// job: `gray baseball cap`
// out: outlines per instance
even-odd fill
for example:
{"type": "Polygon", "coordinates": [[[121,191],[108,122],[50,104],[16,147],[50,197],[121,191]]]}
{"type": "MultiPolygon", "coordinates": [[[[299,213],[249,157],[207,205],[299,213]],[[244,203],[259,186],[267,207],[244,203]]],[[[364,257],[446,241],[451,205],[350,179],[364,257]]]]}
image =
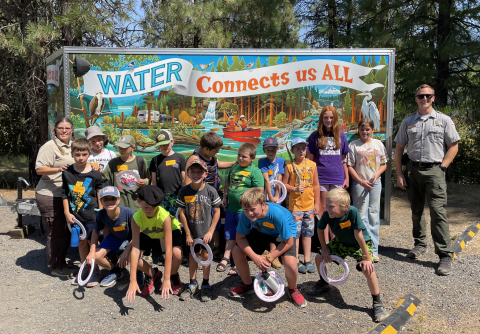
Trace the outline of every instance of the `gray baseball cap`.
{"type": "Polygon", "coordinates": [[[130,135],[125,135],[121,137],[115,145],[115,146],[123,148],[133,147],[136,146],[136,143],[134,138],[130,135]]]}
{"type": "Polygon", "coordinates": [[[97,136],[102,136],[104,137],[104,141],[107,141],[109,137],[102,132],[100,127],[96,126],[92,126],[88,128],[87,128],[85,132],[85,136],[87,140],[89,140],[94,137],[97,136]]]}
{"type": "Polygon", "coordinates": [[[111,196],[116,198],[120,198],[120,193],[118,189],[112,186],[108,186],[101,189],[100,194],[100,199],[107,196],[111,196]]]}

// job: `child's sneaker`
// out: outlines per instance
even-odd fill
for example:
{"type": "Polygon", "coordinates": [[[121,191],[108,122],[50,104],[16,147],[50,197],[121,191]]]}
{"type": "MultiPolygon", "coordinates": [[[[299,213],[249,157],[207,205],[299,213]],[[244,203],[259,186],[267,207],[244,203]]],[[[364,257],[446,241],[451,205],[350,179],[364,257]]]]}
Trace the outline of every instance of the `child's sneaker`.
{"type": "MultiPolygon", "coordinates": [[[[272,267],[276,269],[281,268],[282,265],[281,264],[278,258],[274,258],[276,259],[271,263],[272,267]]],[[[265,257],[266,257],[271,253],[265,250],[263,254],[261,255],[265,257]]]]}
{"type": "Polygon", "coordinates": [[[112,272],[103,279],[100,284],[101,287],[108,287],[114,285],[116,281],[122,278],[123,278],[123,273],[124,272],[120,271],[116,273],[112,272]]]}
{"type": "Polygon", "coordinates": [[[307,269],[308,274],[309,273],[313,273],[315,272],[315,268],[313,264],[310,262],[305,262],[305,265],[307,269]]]}
{"type": "Polygon", "coordinates": [[[189,299],[198,292],[198,284],[196,281],[195,285],[189,284],[185,290],[181,293],[179,298],[181,301],[185,301],[189,299]]]}
{"type": "Polygon", "coordinates": [[[162,275],[162,274],[157,268],[153,268],[155,273],[153,277],[148,275],[145,275],[144,284],[143,288],[142,293],[143,296],[147,296],[151,295],[154,291],[155,290],[155,286],[158,286],[161,281],[162,275]]]}
{"type": "Polygon", "coordinates": [[[203,285],[201,289],[201,301],[203,302],[207,302],[211,300],[212,289],[210,285],[203,285]]]}
{"type": "Polygon", "coordinates": [[[310,295],[314,296],[322,294],[328,292],[330,289],[330,284],[329,284],[325,281],[321,279],[320,280],[315,283],[315,284],[308,293],[310,295]]]}
{"type": "MultiPolygon", "coordinates": [[[[78,286],[78,272],[73,279],[72,278],[71,285],[76,286],[78,286]]],[[[82,280],[85,281],[88,276],[89,272],[87,270],[83,270],[82,273],[82,280]]]]}
{"type": "Polygon", "coordinates": [[[384,320],[384,319],[388,317],[388,313],[387,313],[385,308],[382,303],[375,303],[375,301],[373,305],[374,313],[374,321],[376,322],[380,322],[384,320]]]}
{"type": "Polygon", "coordinates": [[[90,278],[87,284],[87,287],[94,287],[98,285],[100,271],[94,269],[90,278]]]}
{"type": "Polygon", "coordinates": [[[179,284],[174,284],[172,280],[171,284],[173,293],[173,295],[181,295],[184,290],[184,286],[180,280],[178,283],[179,284]]]}
{"type": "Polygon", "coordinates": [[[254,292],[253,284],[252,287],[247,287],[243,282],[241,285],[237,287],[230,291],[228,295],[235,298],[240,297],[247,294],[253,294],[254,292]]]}
{"type": "Polygon", "coordinates": [[[303,263],[299,262],[298,261],[297,267],[298,265],[298,272],[304,274],[307,272],[307,268],[303,263]]]}
{"type": "Polygon", "coordinates": [[[298,289],[295,289],[293,293],[290,293],[290,291],[288,291],[288,295],[292,300],[294,304],[298,307],[302,308],[306,306],[307,304],[303,296],[298,289]]]}

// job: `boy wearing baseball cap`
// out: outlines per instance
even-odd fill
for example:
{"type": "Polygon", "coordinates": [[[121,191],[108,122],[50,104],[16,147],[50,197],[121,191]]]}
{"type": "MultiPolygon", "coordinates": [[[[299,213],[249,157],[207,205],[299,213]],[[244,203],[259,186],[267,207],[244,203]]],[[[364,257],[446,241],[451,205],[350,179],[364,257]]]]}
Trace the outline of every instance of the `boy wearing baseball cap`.
{"type": "Polygon", "coordinates": [[[115,282],[123,277],[121,268],[125,268],[129,258],[131,247],[132,232],[131,231],[131,223],[134,213],[132,209],[123,206],[119,206],[120,200],[120,193],[118,189],[112,186],[106,186],[100,192],[100,198],[103,208],[97,213],[92,236],[92,242],[90,247],[90,251],[86,259],[88,264],[93,258],[96,264],[109,270],[110,274],[101,281],[100,285],[105,287],[112,286],[115,282]],[[128,245],[125,249],[117,263],[116,253],[125,240],[129,241],[128,245]],[[100,230],[108,229],[109,233],[102,241],[98,247],[97,246],[100,230]]]}
{"type": "MultiPolygon", "coordinates": [[[[285,159],[277,157],[276,155],[279,149],[278,143],[276,139],[272,137],[264,139],[263,150],[267,157],[259,159],[258,166],[262,173],[265,181],[265,191],[268,197],[269,202],[277,203],[280,193],[280,186],[271,186],[270,182],[277,180],[282,181],[283,175],[284,173],[285,159]]],[[[276,259],[271,265],[275,268],[281,268],[280,260],[276,259]]],[[[271,242],[270,247],[270,252],[275,249],[275,245],[271,242]]],[[[264,255],[269,255],[266,250],[264,255]]]]}
{"type": "Polygon", "coordinates": [[[140,189],[137,200],[142,209],[134,214],[131,225],[132,231],[132,247],[130,261],[130,284],[126,295],[128,300],[131,301],[135,299],[136,292],[141,292],[134,274],[137,269],[145,273],[145,280],[142,293],[143,296],[149,296],[155,289],[159,289],[161,284],[162,295],[162,298],[168,298],[170,293],[178,295],[183,291],[183,286],[179,279],[178,270],[180,266],[182,258],[182,235],[180,229],[180,223],[174,218],[163,208],[160,205],[164,198],[164,195],[161,189],[152,185],[146,185],[140,189]],[[163,284],[161,282],[162,274],[157,268],[153,268],[145,261],[141,257],[141,251],[152,248],[156,240],[165,238],[165,268],[164,272],[165,276],[163,284]]]}
{"type": "Polygon", "coordinates": [[[129,135],[123,135],[115,145],[121,155],[109,161],[102,173],[104,180],[110,182],[110,185],[112,185],[120,190],[120,206],[129,207],[135,212],[139,210],[140,206],[137,201],[139,189],[138,189],[149,183],[147,164],[143,157],[133,155],[136,146],[135,139],[129,135]],[[119,188],[119,185],[116,179],[117,174],[127,170],[135,171],[141,177],[136,182],[137,189],[127,189],[119,188]]]}
{"type": "Polygon", "coordinates": [[[175,216],[177,210],[176,205],[176,199],[181,188],[184,184],[186,159],[183,155],[173,151],[174,140],[172,134],[166,130],[162,130],[157,135],[157,146],[162,153],[152,159],[150,163],[150,169],[152,184],[160,188],[164,194],[165,198],[161,205],[167,211],[173,216],[175,216]]]}
{"type": "Polygon", "coordinates": [[[87,162],[88,163],[99,166],[100,172],[104,170],[109,161],[116,157],[116,154],[112,151],[105,148],[104,145],[108,140],[108,136],[104,134],[98,126],[92,126],[87,128],[85,132],[86,139],[90,142],[92,150],[87,162]]]}
{"type": "Polygon", "coordinates": [[[314,234],[314,223],[315,215],[321,213],[320,208],[320,186],[315,162],[311,161],[306,158],[306,152],[307,142],[301,138],[294,138],[291,144],[291,150],[295,157],[294,160],[286,164],[285,173],[283,177],[283,182],[288,192],[290,192],[289,204],[289,208],[296,223],[296,238],[299,239],[301,234],[304,257],[304,265],[299,260],[299,243],[297,243],[296,254],[297,258],[298,272],[305,274],[306,272],[315,273],[315,268],[311,262],[311,238],[314,234]]]}
{"type": "MultiPolygon", "coordinates": [[[[179,208],[179,216],[185,230],[187,246],[193,246],[193,239],[200,239],[212,249],[214,245],[212,236],[220,216],[220,210],[221,200],[215,188],[204,182],[208,172],[207,166],[205,162],[198,158],[190,160],[187,166],[187,173],[191,183],[180,190],[177,200],[177,205],[179,208]]],[[[198,292],[198,283],[196,279],[196,273],[198,266],[190,252],[189,265],[190,283],[181,295],[179,300],[186,300],[191,298],[194,294],[198,292]]],[[[201,290],[201,301],[204,302],[211,300],[211,287],[209,284],[209,277],[211,265],[203,266],[203,278],[201,290]]],[[[203,260],[207,260],[208,256],[208,252],[202,248],[201,253],[203,260]]]]}

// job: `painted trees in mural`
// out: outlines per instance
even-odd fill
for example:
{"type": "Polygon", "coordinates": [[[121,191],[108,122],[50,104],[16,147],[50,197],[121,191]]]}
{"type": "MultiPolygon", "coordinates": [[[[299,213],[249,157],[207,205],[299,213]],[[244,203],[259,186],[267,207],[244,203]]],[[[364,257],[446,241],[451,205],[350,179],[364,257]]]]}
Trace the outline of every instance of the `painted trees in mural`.
{"type": "Polygon", "coordinates": [[[154,94],[154,92],[148,92],[146,96],[142,99],[144,99],[147,106],[148,113],[147,120],[147,124],[148,126],[152,126],[151,113],[151,105],[154,103],[155,99],[153,96],[154,94]]]}

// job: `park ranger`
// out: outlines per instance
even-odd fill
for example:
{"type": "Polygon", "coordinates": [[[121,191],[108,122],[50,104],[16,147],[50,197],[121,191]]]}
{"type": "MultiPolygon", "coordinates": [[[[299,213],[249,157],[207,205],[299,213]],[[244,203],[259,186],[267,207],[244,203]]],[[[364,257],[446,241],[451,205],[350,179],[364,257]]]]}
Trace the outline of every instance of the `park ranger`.
{"type": "Polygon", "coordinates": [[[413,226],[414,248],[407,254],[407,258],[416,259],[426,250],[427,242],[426,224],[424,215],[425,195],[430,209],[431,225],[431,231],[435,249],[435,253],[439,256],[440,260],[437,270],[437,275],[450,275],[452,265],[452,253],[450,249],[450,239],[449,226],[446,213],[447,193],[446,189],[445,172],[457,153],[459,137],[451,118],[433,109],[432,104],[435,99],[433,88],[428,85],[424,84],[417,88],[415,100],[418,105],[418,111],[405,118],[402,123],[395,139],[396,145],[395,158],[397,181],[400,188],[406,189],[411,206],[413,226]],[[408,158],[403,161],[408,160],[405,175],[402,174],[402,158],[405,147],[408,158]]]}

